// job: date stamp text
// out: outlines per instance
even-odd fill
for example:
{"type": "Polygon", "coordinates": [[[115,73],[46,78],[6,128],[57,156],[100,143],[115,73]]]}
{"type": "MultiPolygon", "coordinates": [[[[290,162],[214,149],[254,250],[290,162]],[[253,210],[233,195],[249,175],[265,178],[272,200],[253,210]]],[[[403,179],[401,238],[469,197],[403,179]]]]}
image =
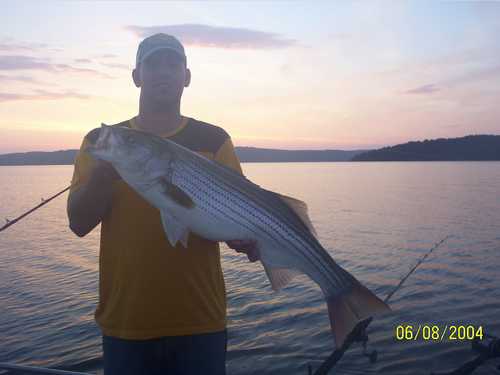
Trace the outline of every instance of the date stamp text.
{"type": "Polygon", "coordinates": [[[397,341],[415,341],[419,340],[428,341],[458,341],[473,340],[477,339],[482,340],[485,334],[482,326],[466,325],[451,325],[425,324],[412,325],[408,324],[401,324],[395,327],[394,336],[397,341]]]}

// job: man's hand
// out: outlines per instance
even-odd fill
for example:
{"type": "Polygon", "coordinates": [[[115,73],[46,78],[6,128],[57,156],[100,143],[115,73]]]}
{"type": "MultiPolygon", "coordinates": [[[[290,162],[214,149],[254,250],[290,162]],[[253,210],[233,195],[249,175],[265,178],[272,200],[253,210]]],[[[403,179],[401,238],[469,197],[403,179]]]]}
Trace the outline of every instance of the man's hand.
{"type": "Polygon", "coordinates": [[[256,241],[250,240],[231,240],[226,242],[227,245],[238,252],[246,254],[250,262],[254,262],[260,259],[260,254],[257,245],[256,241]]]}

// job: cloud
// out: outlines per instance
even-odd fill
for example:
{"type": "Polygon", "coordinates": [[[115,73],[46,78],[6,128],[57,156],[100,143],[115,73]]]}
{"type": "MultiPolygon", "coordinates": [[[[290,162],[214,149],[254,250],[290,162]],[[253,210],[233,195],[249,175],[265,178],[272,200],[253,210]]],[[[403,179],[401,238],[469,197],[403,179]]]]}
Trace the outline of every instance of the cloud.
{"type": "Polygon", "coordinates": [[[79,58],[74,60],[75,63],[84,63],[82,64],[92,63],[92,60],[84,58],[79,58]]]}
{"type": "MultiPolygon", "coordinates": [[[[496,65],[488,67],[474,70],[459,74],[446,79],[437,80],[437,82],[417,87],[403,92],[405,94],[430,95],[438,91],[445,89],[449,89],[472,83],[473,84],[477,82],[487,81],[493,84],[497,84],[500,83],[500,65],[496,65]]],[[[485,91],[485,95],[489,98],[491,93],[485,91]]],[[[475,92],[476,100],[478,94],[475,92]]]]}
{"type": "Polygon", "coordinates": [[[83,68],[78,68],[65,64],[55,64],[56,71],[60,72],[77,73],[93,75],[103,78],[110,79],[115,78],[105,73],[103,73],[93,69],[83,68]]]}
{"type": "Polygon", "coordinates": [[[409,94],[421,94],[419,95],[425,94],[423,95],[431,94],[435,92],[441,90],[434,84],[428,84],[423,86],[422,86],[409,90],[404,93],[409,94]]]}
{"type": "Polygon", "coordinates": [[[352,34],[344,33],[332,33],[328,34],[329,39],[342,40],[352,39],[353,35],[352,34]]]}
{"type": "Polygon", "coordinates": [[[39,83],[39,81],[32,77],[28,76],[14,76],[0,75],[0,82],[13,82],[11,81],[18,82],[24,82],[35,83],[39,83]]]}
{"type": "Polygon", "coordinates": [[[21,55],[7,55],[5,56],[0,56],[0,70],[32,70],[36,69],[41,70],[47,70],[54,71],[53,65],[34,57],[21,55]]]}
{"type": "MultiPolygon", "coordinates": [[[[126,64],[106,62],[100,61],[95,61],[97,62],[101,65],[110,68],[116,69],[133,70],[130,66],[126,64]]],[[[60,63],[58,66],[63,68],[64,69],[70,69],[76,72],[89,73],[89,69],[85,69],[66,66],[62,66],[60,63]]],[[[73,61],[76,63],[85,64],[89,64],[93,63],[93,60],[84,58],[80,58],[73,61]]],[[[102,59],[106,59],[106,60],[112,57],[113,57],[114,59],[115,55],[101,55],[100,58],[102,59]]]]}
{"type": "Polygon", "coordinates": [[[81,68],[77,68],[67,64],[54,64],[35,57],[20,55],[7,55],[5,56],[0,56],[0,71],[23,70],[39,70],[54,73],[74,73],[94,75],[95,76],[108,79],[113,78],[107,74],[91,69],[81,68]]]}
{"type": "Polygon", "coordinates": [[[428,84],[403,92],[406,94],[410,94],[429,95],[441,90],[443,87],[447,88],[451,88],[456,86],[465,85],[469,83],[474,83],[487,80],[490,82],[500,82],[500,65],[490,67],[467,72],[448,79],[444,79],[436,84],[428,84]]]}
{"type": "Polygon", "coordinates": [[[141,38],[146,37],[155,33],[165,33],[175,35],[186,45],[202,47],[211,47],[229,49],[274,49],[290,47],[297,44],[296,40],[284,38],[278,34],[249,29],[243,28],[211,26],[200,24],[182,24],[178,25],[169,25],[145,27],[131,25],[124,27],[141,38]]]}
{"type": "Polygon", "coordinates": [[[465,73],[461,75],[446,81],[446,84],[450,85],[463,84],[471,82],[481,81],[488,80],[500,80],[500,65],[490,67],[481,69],[465,73]]]}
{"type": "Polygon", "coordinates": [[[119,56],[112,54],[102,54],[95,57],[100,58],[104,58],[106,59],[111,58],[115,58],[119,56]]]}
{"type": "Polygon", "coordinates": [[[100,64],[107,67],[111,68],[115,68],[128,70],[132,70],[132,69],[129,65],[117,63],[107,63],[101,62],[100,64]]]}
{"type": "Polygon", "coordinates": [[[12,38],[4,38],[0,43],[0,52],[36,52],[41,50],[45,51],[60,52],[64,51],[62,48],[52,47],[48,44],[44,43],[22,42],[17,42],[12,38]]]}
{"type": "Polygon", "coordinates": [[[91,97],[88,95],[76,93],[77,92],[68,91],[60,93],[56,92],[51,92],[43,90],[34,90],[36,94],[18,94],[0,93],[0,102],[21,101],[49,100],[55,100],[72,98],[85,100],[91,97]]]}
{"type": "Polygon", "coordinates": [[[9,43],[1,42],[0,45],[0,52],[24,51],[36,51],[40,49],[46,48],[50,47],[46,44],[42,43],[9,43]]]}

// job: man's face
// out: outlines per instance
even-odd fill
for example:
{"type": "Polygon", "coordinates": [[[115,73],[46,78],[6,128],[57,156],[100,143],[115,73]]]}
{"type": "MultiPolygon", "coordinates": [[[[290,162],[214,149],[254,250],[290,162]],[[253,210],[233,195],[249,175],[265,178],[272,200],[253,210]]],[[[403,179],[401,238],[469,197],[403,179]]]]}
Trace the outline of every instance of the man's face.
{"type": "Polygon", "coordinates": [[[166,49],[162,49],[147,57],[135,70],[133,75],[136,86],[141,87],[142,95],[150,104],[163,105],[179,101],[185,87],[189,86],[190,72],[186,67],[184,59],[174,51],[166,49]]]}

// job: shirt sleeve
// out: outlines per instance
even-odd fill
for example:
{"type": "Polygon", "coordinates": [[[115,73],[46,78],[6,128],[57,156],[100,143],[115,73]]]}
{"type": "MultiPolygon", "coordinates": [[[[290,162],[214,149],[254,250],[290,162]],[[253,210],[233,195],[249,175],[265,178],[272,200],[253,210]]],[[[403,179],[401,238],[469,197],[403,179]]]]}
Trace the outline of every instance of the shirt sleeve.
{"type": "Polygon", "coordinates": [[[74,166],[73,176],[71,181],[70,194],[75,191],[83,185],[88,179],[91,171],[95,162],[95,160],[85,151],[90,143],[86,136],[83,140],[80,149],[77,154],[75,159],[74,166]]]}
{"type": "Polygon", "coordinates": [[[230,168],[243,175],[243,173],[240,162],[236,154],[232,141],[230,137],[228,137],[216,153],[215,156],[215,160],[220,163],[230,168]]]}

